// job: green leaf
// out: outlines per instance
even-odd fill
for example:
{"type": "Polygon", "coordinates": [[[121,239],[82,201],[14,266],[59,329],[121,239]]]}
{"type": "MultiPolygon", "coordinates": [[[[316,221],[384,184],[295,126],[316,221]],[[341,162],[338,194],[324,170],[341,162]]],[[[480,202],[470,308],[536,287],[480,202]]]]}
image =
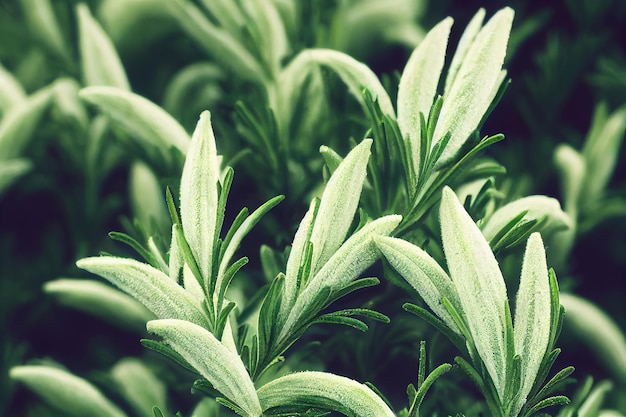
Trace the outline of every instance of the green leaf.
{"type": "Polygon", "coordinates": [[[69,416],[82,417],[86,416],[101,417],[124,417],[125,415],[118,407],[111,402],[94,386],[89,382],[66,371],[54,367],[38,365],[27,365],[10,368],[9,375],[13,380],[22,382],[48,402],[52,406],[69,416]]]}
{"type": "Polygon", "coordinates": [[[27,97],[25,90],[15,76],[10,72],[0,63],[0,114],[5,114],[12,108],[25,101],[27,97]]]}
{"type": "Polygon", "coordinates": [[[106,86],[94,86],[81,89],[79,96],[86,101],[97,106],[101,111],[109,116],[131,134],[136,136],[146,142],[152,144],[158,148],[163,148],[167,149],[171,147],[177,149],[184,155],[187,151],[190,141],[189,135],[181,125],[160,107],[142,96],[118,88],[106,86]]]}
{"type": "Polygon", "coordinates": [[[516,307],[514,323],[514,335],[515,353],[521,356],[521,362],[523,377],[519,393],[520,397],[519,411],[533,386],[543,359],[549,346],[550,333],[552,324],[551,309],[550,286],[545,252],[542,239],[539,233],[533,233],[528,240],[524,257],[519,288],[516,300],[516,307]]]}
{"type": "Polygon", "coordinates": [[[43,288],[45,292],[51,295],[63,305],[86,312],[115,325],[134,331],[143,332],[147,321],[154,319],[155,315],[147,309],[141,303],[130,296],[106,284],[91,280],[66,279],[62,278],[45,283],[43,288]]]}
{"type": "Polygon", "coordinates": [[[76,263],[78,267],[103,277],[136,299],[159,318],[177,318],[187,320],[203,326],[208,326],[207,318],[203,312],[200,301],[169,278],[165,273],[151,266],[132,259],[128,259],[104,256],[100,257],[83,258],[76,263]]]}
{"type": "Polygon", "coordinates": [[[170,224],[170,220],[165,203],[163,190],[156,175],[148,165],[138,160],[131,163],[129,185],[130,200],[133,216],[138,220],[140,225],[151,235],[155,235],[166,232],[170,224]],[[152,225],[157,226],[154,231],[152,225]]]}
{"type": "Polygon", "coordinates": [[[0,122],[0,160],[9,160],[20,156],[28,144],[38,126],[40,120],[50,103],[54,91],[52,87],[48,86],[43,88],[32,94],[25,100],[14,106],[4,114],[0,122]]]}
{"type": "Polygon", "coordinates": [[[321,198],[311,235],[310,240],[313,245],[313,253],[311,269],[312,274],[316,274],[342,244],[351,225],[360,197],[370,153],[371,139],[364,140],[350,152],[335,171],[328,182],[321,198]]]}
{"type": "Polygon", "coordinates": [[[586,344],[596,357],[614,377],[617,381],[626,382],[626,337],[624,333],[611,317],[594,304],[582,298],[572,294],[562,293],[559,298],[565,309],[567,318],[565,324],[570,330],[571,334],[575,335],[579,342],[586,344]]]}
{"type": "Polygon", "coordinates": [[[206,111],[201,114],[193,134],[183,169],[180,188],[180,208],[183,233],[202,275],[204,285],[208,288],[213,262],[218,262],[213,257],[215,241],[220,233],[216,229],[218,202],[218,187],[220,176],[220,170],[210,113],[206,111]]]}
{"type": "Polygon", "coordinates": [[[256,391],[241,359],[221,343],[207,330],[195,324],[181,320],[171,319],[149,321],[147,327],[149,332],[157,335],[163,338],[165,342],[175,350],[222,394],[239,407],[246,412],[246,416],[253,417],[260,417],[262,413],[256,391]]]}
{"type": "Polygon", "coordinates": [[[87,5],[83,3],[76,4],[76,11],[78,18],[79,41],[81,60],[81,66],[84,82],[86,86],[107,86],[116,87],[125,90],[130,91],[130,86],[124,68],[112,42],[106,33],[91,14],[87,5]]]}
{"type": "Polygon", "coordinates": [[[334,71],[348,87],[353,96],[358,100],[365,110],[365,104],[362,98],[362,89],[365,88],[369,90],[373,98],[378,101],[380,107],[384,114],[391,116],[395,119],[395,112],[388,94],[372,70],[365,65],[346,54],[341,52],[328,49],[309,49],[301,52],[295,59],[299,59],[300,55],[305,60],[327,67],[334,71]]]}
{"type": "Polygon", "coordinates": [[[136,358],[124,358],[115,364],[111,371],[111,376],[116,383],[120,392],[132,407],[137,416],[149,417],[153,416],[152,409],[155,406],[161,409],[166,409],[166,387],[152,371],[140,360],[136,358]]]}
{"type": "Polygon", "coordinates": [[[472,132],[477,128],[494,97],[494,93],[498,87],[510,32],[514,13],[511,8],[506,7],[497,12],[480,31],[473,40],[463,58],[453,82],[444,93],[443,104],[433,139],[433,144],[449,132],[452,136],[439,161],[439,165],[445,164],[455,157],[472,132]]]}
{"type": "Polygon", "coordinates": [[[22,158],[14,158],[9,160],[2,160],[0,167],[0,194],[23,175],[32,169],[32,164],[30,160],[22,158]]]}
{"type": "Polygon", "coordinates": [[[427,119],[436,94],[438,84],[444,62],[447,43],[453,21],[449,16],[431,29],[426,36],[412,53],[403,71],[398,88],[397,110],[398,114],[398,124],[404,140],[409,142],[416,176],[420,171],[421,152],[429,153],[430,149],[420,149],[420,113],[427,119]]]}
{"type": "Polygon", "coordinates": [[[348,378],[322,372],[300,372],[278,378],[262,386],[258,391],[259,400],[265,413],[275,407],[291,406],[312,407],[341,412],[347,416],[362,417],[396,417],[393,412],[382,399],[366,386],[348,378]]]}
{"type": "Polygon", "coordinates": [[[547,236],[557,231],[564,230],[572,227],[572,220],[561,208],[559,201],[553,198],[541,195],[534,195],[521,198],[505,205],[501,207],[488,217],[485,222],[481,224],[481,229],[486,239],[490,241],[499,233],[501,229],[522,212],[527,212],[521,219],[526,222],[535,220],[543,222],[540,228],[542,235],[547,236]]]}
{"type": "Polygon", "coordinates": [[[440,209],[440,214],[443,246],[451,277],[458,293],[468,326],[478,352],[496,388],[500,398],[504,398],[506,363],[506,351],[505,340],[506,318],[504,307],[507,303],[507,293],[503,277],[496,260],[487,242],[474,222],[464,209],[451,189],[446,186],[443,190],[440,209]]]}
{"type": "Polygon", "coordinates": [[[459,72],[461,65],[465,60],[468,51],[473,42],[483,25],[485,14],[485,8],[480,8],[467,25],[460,39],[453,57],[450,64],[446,78],[444,92],[448,92],[455,80],[459,72]]]}
{"type": "Polygon", "coordinates": [[[454,321],[442,304],[441,299],[445,297],[454,305],[457,311],[462,314],[462,309],[459,297],[452,281],[448,275],[434,259],[422,249],[404,240],[398,238],[377,236],[374,240],[377,246],[389,262],[420,295],[435,314],[443,320],[450,329],[460,335],[460,331],[454,321]]]}
{"type": "Polygon", "coordinates": [[[50,0],[20,0],[23,12],[29,32],[33,34],[37,39],[40,42],[58,56],[68,61],[71,59],[70,55],[70,51],[62,33],[58,20],[55,15],[53,5],[50,0]]]}

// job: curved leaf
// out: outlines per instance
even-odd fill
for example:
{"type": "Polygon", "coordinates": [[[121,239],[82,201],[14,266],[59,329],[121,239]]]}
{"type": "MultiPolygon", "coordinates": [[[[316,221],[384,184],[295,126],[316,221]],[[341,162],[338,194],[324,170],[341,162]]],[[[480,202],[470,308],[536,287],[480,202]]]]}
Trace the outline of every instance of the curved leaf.
{"type": "Polygon", "coordinates": [[[153,417],[152,409],[156,406],[163,410],[166,409],[165,399],[167,398],[166,388],[163,382],[140,360],[136,358],[124,358],[115,364],[111,371],[111,375],[125,399],[129,402],[135,411],[137,416],[148,417],[153,417]]]}
{"type": "Polygon", "coordinates": [[[86,416],[101,417],[125,417],[124,413],[104,396],[98,389],[89,382],[66,371],[54,367],[39,365],[27,365],[10,368],[9,374],[12,379],[22,382],[43,398],[52,406],[62,411],[69,416],[82,417],[86,416]]]}
{"type": "Polygon", "coordinates": [[[314,372],[310,371],[291,374],[278,378],[259,388],[258,397],[264,412],[276,407],[293,406],[313,407],[340,412],[348,416],[359,417],[395,417],[394,413],[384,401],[373,391],[365,385],[351,379],[323,372],[314,372]]]}
{"type": "Polygon", "coordinates": [[[262,413],[257,394],[251,379],[240,358],[221,343],[207,330],[195,324],[181,320],[171,319],[149,321],[147,327],[149,332],[157,335],[163,338],[165,343],[169,345],[176,351],[205,378],[212,384],[214,388],[239,407],[246,412],[245,417],[259,417],[262,413]]]}

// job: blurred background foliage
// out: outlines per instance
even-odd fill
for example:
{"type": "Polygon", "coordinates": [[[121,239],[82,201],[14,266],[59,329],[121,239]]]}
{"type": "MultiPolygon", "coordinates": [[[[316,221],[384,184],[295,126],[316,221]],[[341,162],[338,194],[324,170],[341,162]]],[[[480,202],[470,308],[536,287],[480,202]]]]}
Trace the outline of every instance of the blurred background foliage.
{"type": "MultiPolygon", "coordinates": [[[[34,416],[55,415],[26,390],[15,386],[7,377],[7,368],[37,358],[49,358],[84,376],[103,381],[103,372],[122,357],[146,355],[138,342],[138,334],[60,305],[41,290],[44,283],[58,277],[84,277],[74,265],[76,259],[103,251],[120,254],[127,250],[106,236],[113,229],[141,236],[132,223],[131,170],[142,160],[155,172],[159,187],[176,186],[180,166],[163,164],[112,128],[99,133],[94,109],[77,103],[59,103],[55,90],[76,91],[86,83],[81,69],[75,1],[0,0],[0,96],[0,133],[12,103],[37,98],[37,113],[25,123],[31,131],[16,155],[0,155],[3,179],[0,189],[0,414],[34,416]],[[50,25],[48,12],[55,17],[56,25],[50,25]]],[[[266,112],[268,92],[261,83],[239,76],[181,26],[163,0],[92,0],[84,2],[115,44],[132,90],[163,107],[190,132],[201,110],[210,109],[220,152],[236,171],[229,207],[253,207],[279,193],[288,198],[265,218],[242,249],[252,260],[244,272],[256,288],[264,283],[257,252],[262,244],[281,249],[288,243],[312,193],[322,184],[322,160],[317,152],[322,143],[345,153],[352,138],[361,138],[368,126],[359,108],[336,77],[325,73],[325,88],[306,91],[293,119],[307,113],[307,101],[322,97],[327,103],[322,123],[292,127],[301,138],[289,151],[288,166],[272,167],[258,145],[241,105],[269,132],[273,118],[266,112]]],[[[560,143],[582,150],[598,103],[612,112],[626,104],[626,0],[562,0],[550,2],[513,0],[505,3],[517,11],[506,64],[512,83],[482,130],[488,133],[505,133],[506,139],[487,151],[507,168],[507,180],[500,186],[509,198],[541,193],[564,200],[553,156],[560,143]]],[[[425,31],[449,14],[456,22],[450,45],[455,45],[463,27],[480,6],[492,13],[506,4],[500,1],[400,1],[404,13],[383,18],[385,8],[368,12],[358,0],[300,1],[286,27],[291,44],[283,59],[285,64],[303,48],[324,47],[341,50],[366,63],[395,91],[398,76],[411,51],[425,31]]],[[[577,235],[568,257],[556,266],[561,288],[578,293],[602,307],[622,329],[626,329],[626,226],[624,205],[616,204],[616,210],[577,235]]],[[[324,341],[318,349],[327,359],[327,366],[361,380],[371,380],[401,395],[406,379],[390,373],[392,362],[416,357],[416,342],[431,329],[401,312],[401,300],[378,308],[395,318],[391,326],[374,324],[352,351],[341,349],[354,334],[347,329],[332,337],[320,327],[306,339],[324,341]]],[[[578,378],[591,373],[599,381],[612,373],[588,355],[587,347],[565,330],[560,345],[566,348],[559,362],[576,365],[578,378]]],[[[626,149],[617,147],[616,166],[605,193],[615,201],[626,198],[626,149]]],[[[452,376],[439,384],[431,397],[447,399],[458,390],[473,390],[452,376]]],[[[187,388],[170,387],[171,408],[188,411],[187,388]]],[[[385,292],[396,294],[390,285],[363,292],[364,299],[385,299],[385,292]]],[[[171,370],[161,363],[160,376],[167,380],[171,370]]],[[[437,340],[429,346],[436,352],[437,340]]]]}

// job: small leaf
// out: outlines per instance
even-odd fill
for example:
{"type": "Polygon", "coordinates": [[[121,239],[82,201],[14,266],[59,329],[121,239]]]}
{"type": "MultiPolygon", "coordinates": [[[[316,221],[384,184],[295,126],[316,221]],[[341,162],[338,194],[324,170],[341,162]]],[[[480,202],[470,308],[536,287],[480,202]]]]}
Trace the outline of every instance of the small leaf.
{"type": "Polygon", "coordinates": [[[7,160],[2,160],[0,167],[0,194],[22,176],[32,169],[32,165],[31,161],[23,158],[14,158],[7,160]]]}
{"type": "Polygon", "coordinates": [[[188,134],[181,125],[160,107],[147,99],[133,93],[118,88],[106,86],[94,86],[81,89],[79,96],[88,102],[95,105],[104,113],[108,115],[117,123],[129,132],[146,142],[150,143],[159,148],[166,148],[172,147],[179,150],[184,155],[187,151],[190,140],[188,134]]]}
{"type": "Polygon", "coordinates": [[[169,226],[169,217],[165,203],[163,190],[156,175],[148,165],[138,160],[132,163],[130,170],[129,189],[130,199],[133,215],[138,220],[140,225],[151,235],[161,234],[165,232],[169,226]],[[154,223],[156,229],[151,228],[154,223]]]}
{"type": "Polygon", "coordinates": [[[80,48],[82,73],[84,81],[86,86],[111,86],[130,91],[130,86],[120,59],[111,40],[106,33],[91,14],[87,5],[83,3],[79,3],[76,7],[76,12],[78,16],[80,48]]]}
{"type": "Polygon", "coordinates": [[[108,280],[133,297],[160,318],[177,318],[187,320],[203,326],[208,326],[207,319],[202,310],[201,304],[196,298],[181,287],[167,275],[161,271],[149,265],[130,259],[103,256],[80,259],[76,264],[80,268],[101,276],[108,280]]]}
{"type": "Polygon", "coordinates": [[[6,114],[10,109],[26,100],[27,96],[22,86],[15,76],[10,72],[0,63],[0,114],[6,114]]]}
{"type": "Polygon", "coordinates": [[[458,292],[468,326],[478,352],[498,392],[500,398],[504,398],[506,363],[505,331],[506,321],[504,307],[507,302],[507,293],[502,274],[487,242],[474,222],[464,209],[451,189],[446,186],[443,190],[440,209],[440,216],[443,246],[451,277],[458,292]]]}
{"type": "Polygon", "coordinates": [[[260,417],[262,413],[258,398],[253,383],[240,358],[217,340],[210,332],[199,326],[182,320],[168,319],[150,321],[147,326],[149,332],[157,335],[163,338],[165,342],[175,350],[222,394],[247,413],[246,416],[253,417],[260,417]]]}
{"type": "Polygon", "coordinates": [[[320,408],[340,412],[348,416],[361,417],[396,417],[393,412],[382,399],[366,386],[348,378],[322,372],[300,372],[278,378],[262,386],[258,391],[259,400],[265,413],[275,407],[295,406],[320,408]]]}
{"type": "Polygon", "coordinates": [[[543,242],[539,233],[533,233],[528,240],[524,257],[519,288],[517,295],[514,325],[514,337],[515,353],[521,356],[522,378],[522,383],[519,391],[520,407],[526,399],[535,382],[536,377],[549,344],[550,334],[550,328],[552,321],[551,312],[550,286],[543,242]]]}
{"type": "Polygon", "coordinates": [[[215,141],[209,112],[205,111],[201,115],[193,134],[183,169],[180,188],[180,209],[183,232],[202,275],[205,285],[207,285],[211,275],[213,262],[214,242],[219,233],[216,229],[218,202],[218,188],[220,173],[215,141]]]}
{"type": "Polygon", "coordinates": [[[86,312],[115,325],[135,331],[144,332],[146,322],[155,318],[154,314],[148,310],[139,302],[130,296],[106,284],[91,280],[65,279],[57,279],[44,284],[44,291],[56,298],[61,304],[86,312]]]}
{"type": "Polygon", "coordinates": [[[419,171],[421,152],[429,153],[429,149],[420,149],[420,113],[427,119],[434,100],[444,62],[448,39],[453,21],[452,18],[446,18],[429,31],[426,36],[412,53],[403,71],[398,88],[397,120],[404,139],[410,143],[411,153],[416,175],[419,171]]]}
{"type": "Polygon", "coordinates": [[[372,139],[365,139],[349,153],[330,178],[322,196],[313,227],[310,240],[313,245],[313,252],[311,272],[315,274],[339,248],[344,240],[351,224],[360,198],[362,187],[366,174],[366,169],[369,158],[372,139]]]}
{"type": "Polygon", "coordinates": [[[141,360],[134,358],[124,358],[115,364],[111,371],[111,376],[119,388],[120,392],[133,408],[138,416],[149,417],[153,416],[152,409],[155,406],[161,409],[166,409],[165,399],[167,398],[165,385],[159,379],[141,360]]]}
{"type": "Polygon", "coordinates": [[[22,4],[22,10],[29,30],[37,39],[58,56],[67,60],[70,60],[70,52],[61,30],[58,20],[55,15],[53,4],[50,0],[19,0],[22,4]]]}
{"type": "Polygon", "coordinates": [[[462,315],[462,309],[458,294],[449,276],[433,258],[420,248],[404,240],[390,237],[377,237],[373,240],[389,262],[420,295],[435,314],[443,320],[450,329],[460,335],[459,329],[442,304],[441,299],[446,297],[455,307],[462,315]]]}
{"type": "Polygon", "coordinates": [[[89,382],[66,371],[54,367],[37,365],[27,365],[10,368],[9,375],[12,379],[23,383],[43,398],[52,406],[69,416],[82,417],[86,416],[101,417],[125,417],[124,413],[104,396],[98,389],[89,382]]]}
{"type": "Polygon", "coordinates": [[[438,164],[442,165],[448,162],[456,155],[470,135],[478,126],[493,99],[501,73],[514,13],[511,8],[506,7],[497,12],[487,23],[476,36],[468,50],[449,89],[444,92],[443,104],[433,139],[434,143],[444,137],[447,133],[451,133],[451,138],[442,155],[438,164]]]}

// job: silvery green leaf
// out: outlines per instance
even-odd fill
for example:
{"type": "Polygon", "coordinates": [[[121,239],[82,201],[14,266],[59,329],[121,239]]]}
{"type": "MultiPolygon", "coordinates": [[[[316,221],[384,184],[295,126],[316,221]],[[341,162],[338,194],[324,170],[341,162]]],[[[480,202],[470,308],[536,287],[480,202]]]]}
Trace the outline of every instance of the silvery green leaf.
{"type": "Polygon", "coordinates": [[[335,171],[329,180],[322,195],[310,239],[313,246],[313,255],[311,265],[311,273],[315,274],[339,248],[344,240],[351,224],[359,201],[368,163],[372,141],[371,139],[364,140],[349,153],[335,171]]]}
{"type": "Polygon", "coordinates": [[[137,416],[148,417],[154,417],[152,410],[155,405],[162,410],[166,409],[166,402],[167,394],[165,385],[142,361],[136,358],[124,358],[116,363],[111,370],[111,375],[117,386],[119,391],[132,407],[137,416]]]}
{"type": "Polygon", "coordinates": [[[203,326],[208,326],[207,319],[203,312],[200,301],[186,291],[164,273],[149,265],[130,259],[103,256],[99,257],[84,258],[76,262],[78,267],[103,277],[133,297],[147,308],[159,318],[177,318],[187,320],[203,326]]]}
{"type": "Polygon", "coordinates": [[[255,57],[226,29],[218,27],[205,17],[201,11],[192,2],[180,0],[172,0],[166,3],[169,11],[183,30],[201,47],[222,65],[242,79],[263,84],[267,82],[267,75],[255,57]]]}
{"type": "Polygon", "coordinates": [[[596,357],[614,377],[618,381],[626,384],[626,337],[624,333],[611,317],[594,304],[573,294],[563,293],[560,297],[560,302],[565,307],[566,317],[564,323],[564,330],[573,335],[582,343],[586,344],[596,357]]]}
{"type": "Polygon", "coordinates": [[[191,414],[191,417],[222,417],[224,413],[223,414],[223,409],[214,399],[205,397],[206,398],[201,399],[198,403],[194,408],[191,414]]]}
{"type": "Polygon", "coordinates": [[[246,23],[242,12],[237,2],[233,2],[232,0],[202,0],[201,3],[206,10],[215,18],[220,25],[227,29],[231,34],[237,34],[246,23]]]}
{"type": "Polygon", "coordinates": [[[22,86],[16,78],[0,64],[0,115],[6,113],[13,107],[26,100],[27,96],[22,86]]]}
{"type": "Polygon", "coordinates": [[[613,388],[613,383],[609,380],[604,380],[597,384],[589,394],[588,396],[578,409],[576,415],[578,417],[598,417],[606,396],[613,388]]]}
{"type": "MultiPolygon", "coordinates": [[[[521,356],[522,383],[519,392],[519,401],[517,412],[522,407],[533,385],[549,344],[552,320],[551,315],[551,299],[549,278],[546,257],[543,242],[539,233],[535,232],[529,236],[524,256],[518,293],[516,299],[516,305],[514,321],[514,337],[515,353],[521,356]]],[[[513,415],[517,415],[516,411],[513,415]]]]}
{"type": "Polygon", "coordinates": [[[373,71],[364,64],[341,52],[328,49],[309,49],[301,52],[303,59],[329,68],[339,76],[362,106],[365,106],[362,96],[362,88],[367,88],[372,95],[373,99],[377,101],[383,113],[395,119],[395,112],[388,94],[373,71]]]}
{"type": "Polygon", "coordinates": [[[449,90],[444,92],[443,103],[437,125],[434,132],[433,144],[449,133],[451,137],[439,161],[442,165],[454,157],[473,131],[477,128],[485,113],[490,106],[496,84],[500,78],[514,13],[511,8],[507,7],[497,12],[487,23],[476,36],[468,50],[455,78],[449,90]]]}
{"type": "Polygon", "coordinates": [[[61,29],[55,14],[52,4],[50,0],[20,0],[22,5],[22,9],[29,31],[41,42],[48,48],[60,57],[70,60],[70,52],[62,34],[61,29]]]}
{"type": "Polygon", "coordinates": [[[124,413],[101,393],[98,389],[89,382],[66,371],[51,366],[35,365],[27,365],[10,368],[9,375],[13,380],[22,382],[44,399],[52,406],[65,413],[65,415],[79,417],[89,416],[98,417],[125,417],[124,413]]]}
{"type": "Polygon", "coordinates": [[[106,86],[94,86],[81,89],[79,96],[88,102],[97,106],[101,111],[109,116],[130,133],[147,142],[159,148],[175,147],[184,155],[189,147],[190,138],[184,128],[163,109],[149,100],[131,92],[118,88],[106,86]]]}
{"type": "Polygon", "coordinates": [[[489,242],[497,236],[499,232],[517,216],[526,210],[523,221],[545,221],[540,228],[543,235],[548,235],[556,231],[565,230],[572,227],[572,222],[568,215],[562,210],[559,201],[554,198],[541,195],[534,195],[524,197],[509,203],[499,208],[487,218],[485,222],[481,224],[482,233],[489,242]]]}
{"type": "Polygon", "coordinates": [[[48,107],[50,103],[53,91],[52,87],[45,87],[30,95],[26,100],[11,108],[8,112],[4,114],[0,122],[0,160],[10,159],[21,156],[22,152],[27,145],[34,133],[42,116],[48,107]]]}
{"type": "Polygon", "coordinates": [[[0,164],[0,195],[12,184],[20,177],[32,169],[32,165],[31,161],[23,158],[15,158],[7,160],[2,160],[0,164]]]}
{"type": "Polygon", "coordinates": [[[474,40],[482,27],[485,15],[485,8],[480,8],[467,25],[460,39],[449,67],[445,83],[444,92],[448,92],[455,80],[461,65],[465,59],[468,51],[474,40]]]}
{"type": "Polygon", "coordinates": [[[153,234],[164,232],[170,220],[165,204],[164,193],[163,189],[157,177],[147,164],[139,160],[137,160],[132,163],[129,176],[130,200],[133,216],[139,221],[140,225],[153,234]],[[156,225],[156,230],[152,230],[152,224],[156,225]]]}
{"type": "Polygon", "coordinates": [[[394,413],[384,401],[373,391],[365,385],[348,378],[324,372],[307,371],[295,373],[280,377],[262,386],[258,391],[258,396],[264,413],[276,407],[294,406],[320,408],[332,411],[337,411],[347,416],[360,417],[395,417],[394,413]]]}
{"type": "Polygon", "coordinates": [[[210,276],[212,270],[214,241],[216,236],[216,230],[218,203],[218,188],[220,173],[215,141],[209,112],[205,111],[201,114],[192,138],[189,150],[185,161],[181,178],[180,193],[180,207],[183,232],[206,283],[210,276]]]}
{"type": "Polygon", "coordinates": [[[507,328],[505,306],[508,302],[505,283],[497,262],[487,242],[475,223],[460,203],[452,190],[446,186],[443,190],[440,208],[440,217],[443,246],[450,275],[459,295],[467,323],[477,350],[495,386],[500,398],[504,398],[506,362],[505,329],[507,328]]]}
{"type": "Polygon", "coordinates": [[[169,276],[174,282],[178,282],[181,274],[184,263],[184,257],[183,253],[178,244],[178,239],[176,233],[176,229],[181,225],[173,224],[171,231],[171,237],[169,253],[169,259],[168,266],[169,276]]]}
{"type": "Polygon", "coordinates": [[[606,109],[600,106],[596,111],[591,132],[585,143],[582,153],[585,159],[588,169],[583,188],[585,200],[592,201],[601,198],[615,168],[619,154],[620,147],[625,135],[626,127],[626,106],[622,107],[610,115],[608,115],[606,109]]]}
{"type": "Polygon", "coordinates": [[[130,91],[130,86],[124,68],[112,42],[106,33],[99,24],[92,16],[87,5],[83,3],[79,3],[76,7],[76,12],[78,16],[79,41],[81,60],[81,68],[84,81],[86,86],[110,86],[130,91]]]}
{"type": "Polygon", "coordinates": [[[62,117],[69,120],[78,126],[83,130],[87,130],[89,123],[89,117],[85,107],[81,100],[79,99],[78,94],[81,88],[80,84],[74,78],[58,78],[54,84],[54,105],[62,117]]]}
{"type": "Polygon", "coordinates": [[[420,150],[420,112],[427,119],[435,96],[445,58],[446,48],[453,21],[449,16],[428,32],[426,36],[412,53],[403,71],[398,88],[397,110],[398,114],[397,121],[404,140],[407,140],[410,144],[415,173],[419,173],[420,154],[429,150],[420,150]]]}
{"type": "Polygon", "coordinates": [[[98,2],[97,16],[114,44],[127,50],[133,50],[138,47],[144,48],[151,42],[172,31],[174,23],[173,19],[167,9],[170,0],[103,0],[98,2]],[[144,30],[149,24],[150,30],[144,30]]]}
{"type": "Polygon", "coordinates": [[[346,240],[326,263],[313,277],[298,297],[292,309],[287,311],[288,316],[280,321],[285,323],[278,339],[280,340],[289,336],[295,326],[301,318],[303,313],[311,304],[324,287],[329,287],[332,291],[336,291],[344,287],[357,277],[380,256],[373,240],[373,236],[387,235],[393,231],[401,221],[402,217],[398,215],[388,215],[375,220],[365,226],[346,240]]]}
{"type": "Polygon", "coordinates": [[[459,328],[441,302],[442,298],[448,299],[459,313],[463,314],[463,310],[456,290],[449,276],[431,256],[416,245],[401,239],[390,237],[378,236],[373,238],[377,246],[389,262],[400,274],[420,295],[435,314],[442,319],[445,324],[456,333],[461,334],[459,328]]]}
{"type": "Polygon", "coordinates": [[[575,222],[577,218],[584,178],[587,176],[587,166],[585,160],[581,154],[570,146],[566,144],[561,144],[556,147],[554,158],[556,167],[559,170],[562,193],[564,197],[564,208],[575,222]]]}
{"type": "Polygon", "coordinates": [[[221,343],[207,330],[193,323],[174,319],[149,321],[147,326],[148,331],[163,338],[165,343],[169,345],[177,352],[205,378],[212,384],[214,388],[243,410],[248,417],[259,417],[262,413],[258,398],[253,383],[240,358],[221,343]]]}
{"type": "Polygon", "coordinates": [[[185,262],[183,269],[183,283],[185,290],[202,302],[205,298],[204,290],[203,289],[191,270],[185,262]]]}
{"type": "Polygon", "coordinates": [[[92,280],[85,280],[61,278],[45,283],[43,288],[45,292],[51,295],[62,304],[86,312],[115,325],[141,332],[145,329],[146,322],[155,318],[154,314],[147,309],[138,301],[126,294],[103,283],[92,280]]]}

